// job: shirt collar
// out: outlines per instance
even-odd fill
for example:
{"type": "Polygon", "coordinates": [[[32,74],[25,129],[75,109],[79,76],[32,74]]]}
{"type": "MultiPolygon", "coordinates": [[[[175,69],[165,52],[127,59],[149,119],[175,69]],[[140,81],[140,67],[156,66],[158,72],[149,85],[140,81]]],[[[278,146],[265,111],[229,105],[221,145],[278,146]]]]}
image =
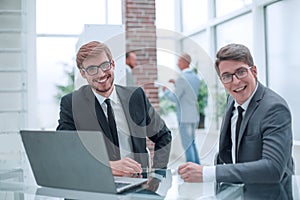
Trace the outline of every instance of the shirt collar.
{"type": "Polygon", "coordinates": [[[126,64],[125,66],[127,70],[132,71],[132,68],[128,65],[126,64]]]}
{"type": "MultiPolygon", "coordinates": [[[[110,96],[108,97],[111,101],[112,102],[116,104],[118,101],[117,93],[116,92],[114,84],[113,87],[114,87],[112,92],[110,96]]],[[[101,106],[107,98],[103,96],[98,94],[98,92],[97,94],[93,88],[92,90],[97,99],[101,106]]]]}
{"type": "Polygon", "coordinates": [[[193,70],[194,69],[192,69],[188,67],[188,68],[182,70],[182,72],[189,72],[193,70]]]}
{"type": "Polygon", "coordinates": [[[247,109],[252,98],[256,92],[258,87],[258,83],[257,82],[256,87],[254,91],[248,99],[241,105],[240,105],[235,101],[234,106],[236,109],[239,105],[240,106],[245,110],[247,110],[247,109]]]}

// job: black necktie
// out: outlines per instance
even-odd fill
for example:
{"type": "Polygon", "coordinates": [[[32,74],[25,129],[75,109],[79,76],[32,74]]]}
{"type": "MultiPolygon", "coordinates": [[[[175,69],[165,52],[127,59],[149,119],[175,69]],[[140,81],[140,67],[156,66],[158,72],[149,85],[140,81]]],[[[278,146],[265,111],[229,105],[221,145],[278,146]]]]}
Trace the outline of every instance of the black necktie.
{"type": "Polygon", "coordinates": [[[112,105],[111,107],[110,99],[106,99],[105,102],[107,105],[107,110],[108,122],[110,130],[114,145],[116,145],[116,147],[119,147],[118,136],[117,131],[116,124],[113,112],[112,105]]]}
{"type": "Polygon", "coordinates": [[[237,107],[238,111],[238,118],[236,124],[236,128],[235,135],[236,133],[235,140],[235,159],[237,163],[237,151],[238,143],[239,133],[240,127],[242,120],[243,116],[242,114],[244,110],[241,106],[239,106],[237,107]]]}

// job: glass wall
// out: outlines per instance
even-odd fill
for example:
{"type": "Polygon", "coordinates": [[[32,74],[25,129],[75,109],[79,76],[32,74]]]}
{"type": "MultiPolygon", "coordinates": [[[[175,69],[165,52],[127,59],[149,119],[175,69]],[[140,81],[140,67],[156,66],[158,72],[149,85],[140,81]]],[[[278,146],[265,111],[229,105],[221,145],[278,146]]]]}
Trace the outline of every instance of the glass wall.
{"type": "Polygon", "coordinates": [[[59,110],[59,99],[56,98],[56,96],[59,92],[56,85],[68,85],[68,79],[67,72],[71,72],[74,68],[75,46],[78,39],[77,38],[51,37],[38,37],[37,40],[37,75],[38,105],[38,116],[39,124],[40,128],[45,129],[54,128],[57,126],[58,122],[57,122],[59,110]]]}
{"type": "MultiPolygon", "coordinates": [[[[206,50],[213,62],[216,52],[223,46],[229,43],[240,43],[246,45],[252,53],[254,61],[258,68],[258,77],[261,82],[281,95],[286,100],[290,107],[292,113],[294,140],[294,145],[293,154],[300,147],[300,124],[297,123],[300,119],[299,107],[297,102],[300,96],[300,84],[297,77],[300,73],[300,65],[297,59],[300,55],[298,44],[300,43],[299,35],[300,31],[299,25],[300,17],[299,9],[300,7],[300,0],[218,0],[201,2],[197,0],[175,0],[177,3],[175,7],[180,7],[181,12],[176,12],[181,15],[180,22],[181,31],[184,36],[180,41],[180,45],[181,51],[192,52],[194,60],[199,59],[199,54],[191,45],[191,39],[206,50]],[[199,11],[203,6],[207,6],[207,11],[203,12],[199,11]],[[202,19],[208,20],[203,24],[202,19]],[[204,12],[206,16],[201,16],[204,12]],[[199,10],[197,14],[195,10],[199,10]]],[[[218,108],[219,98],[224,89],[215,72],[212,72],[215,76],[209,84],[217,86],[212,88],[213,94],[213,103],[212,107],[218,108]]],[[[218,132],[220,121],[217,117],[213,120],[216,124],[215,128],[209,132],[218,132]]],[[[207,108],[207,112],[213,112],[214,116],[222,116],[222,109],[215,111],[207,108]]],[[[299,166],[295,173],[299,173],[300,169],[299,166]]],[[[299,158],[294,156],[296,163],[299,158]]],[[[205,152],[204,146],[200,151],[205,152]]],[[[203,144],[200,144],[201,149],[203,144]]]]}
{"type": "Polygon", "coordinates": [[[252,21],[252,17],[251,13],[248,13],[233,19],[225,22],[216,26],[216,42],[217,50],[223,46],[230,43],[240,43],[246,45],[252,52],[253,48],[253,32],[252,21]]]}
{"type": "Polygon", "coordinates": [[[299,7],[300,9],[300,0],[286,0],[275,3],[266,7],[267,51],[267,65],[268,83],[269,87],[276,91],[286,99],[292,112],[294,133],[294,139],[300,140],[300,126],[299,122],[300,118],[300,110],[299,106],[300,92],[300,84],[299,80],[300,70],[300,64],[299,60],[300,52],[299,48],[300,40],[299,38],[300,32],[299,22],[300,18],[299,7]]]}
{"type": "Polygon", "coordinates": [[[36,9],[37,13],[36,22],[37,34],[80,34],[83,28],[83,24],[88,23],[92,24],[97,23],[105,23],[105,19],[106,13],[105,8],[106,8],[104,0],[81,0],[77,1],[67,0],[62,1],[58,0],[36,0],[36,9]]]}
{"type": "MultiPolygon", "coordinates": [[[[208,55],[209,53],[209,43],[207,39],[207,33],[206,31],[202,31],[198,33],[189,37],[191,39],[197,43],[208,55]]],[[[188,49],[188,46],[184,46],[184,49],[188,49]]]]}
{"type": "MultiPolygon", "coordinates": [[[[171,56],[174,52],[191,51],[196,62],[198,53],[190,47],[187,38],[192,40],[201,47],[213,60],[216,52],[223,45],[233,42],[247,45],[253,53],[260,52],[254,59],[260,61],[259,71],[267,69],[266,77],[267,85],[286,98],[292,109],[294,122],[300,119],[300,115],[296,108],[297,92],[298,84],[295,80],[299,70],[299,65],[295,60],[299,54],[296,47],[299,31],[298,22],[300,18],[297,10],[300,6],[298,0],[287,0],[283,1],[271,0],[266,1],[236,0],[225,1],[219,0],[212,1],[204,0],[168,0],[164,1],[157,1],[157,15],[156,23],[158,29],[167,29],[171,31],[180,31],[184,36],[178,40],[171,35],[158,37],[158,47],[162,46],[164,48],[158,51],[158,64],[164,66],[168,63],[176,68],[176,56],[171,56]],[[267,31],[265,35],[263,29],[267,31]]],[[[122,24],[122,0],[81,0],[76,2],[69,0],[62,1],[54,0],[37,0],[37,49],[39,97],[39,111],[45,110],[50,100],[55,102],[55,90],[53,85],[64,83],[64,79],[58,78],[64,74],[65,64],[74,65],[74,50],[77,37],[81,32],[84,24],[122,24]]],[[[55,116],[51,116],[47,119],[43,116],[39,118],[48,122],[41,122],[41,128],[53,127],[56,121],[49,123],[48,119],[57,119],[57,112],[55,116]]],[[[294,123],[295,138],[300,139],[296,134],[300,128],[294,123]]],[[[214,84],[218,85],[218,80],[215,76],[214,84]]]]}
{"type": "Polygon", "coordinates": [[[225,0],[227,1],[221,0],[216,0],[216,17],[219,17],[225,15],[234,11],[236,11],[252,3],[252,0],[225,0]]]}
{"type": "MultiPolygon", "coordinates": [[[[263,1],[241,0],[233,0],[225,1],[219,0],[204,2],[189,0],[191,1],[180,1],[179,3],[182,7],[182,33],[186,34],[185,36],[191,39],[204,48],[213,60],[218,49],[229,43],[241,43],[248,46],[254,57],[254,62],[258,65],[258,69],[260,80],[269,87],[277,92],[286,99],[291,108],[293,120],[294,138],[300,140],[300,124],[295,122],[300,121],[300,115],[297,108],[297,100],[300,93],[297,79],[300,69],[299,62],[296,61],[300,54],[298,49],[300,28],[297,24],[300,19],[299,9],[300,7],[300,1],[296,0],[291,0],[279,1],[275,0],[263,1]],[[200,20],[200,14],[195,14],[195,10],[199,10],[206,5],[208,9],[205,14],[200,20]],[[201,19],[209,20],[203,24],[201,19]]],[[[181,48],[185,51],[194,51],[189,45],[186,39],[181,39],[181,48]]],[[[218,78],[214,84],[218,85],[218,78]]]]}
{"type": "Polygon", "coordinates": [[[79,34],[83,31],[84,24],[122,24],[122,0],[76,0],[78,1],[66,0],[62,1],[58,0],[36,0],[36,19],[37,41],[37,67],[38,103],[37,107],[39,123],[39,128],[44,129],[52,129],[56,128],[57,124],[59,108],[59,102],[55,96],[60,92],[57,90],[56,85],[67,85],[67,72],[72,69],[75,65],[74,59],[76,54],[75,49],[79,34]]]}
{"type": "MultiPolygon", "coordinates": [[[[162,1],[156,1],[156,27],[159,29],[175,30],[175,22],[174,18],[175,18],[174,0],[164,0],[162,1]]],[[[178,13],[175,14],[178,15],[178,13]]]]}
{"type": "Polygon", "coordinates": [[[208,1],[206,0],[196,0],[198,1],[192,0],[183,0],[181,1],[182,7],[182,26],[183,32],[190,32],[197,29],[198,28],[208,22],[208,1]]]}

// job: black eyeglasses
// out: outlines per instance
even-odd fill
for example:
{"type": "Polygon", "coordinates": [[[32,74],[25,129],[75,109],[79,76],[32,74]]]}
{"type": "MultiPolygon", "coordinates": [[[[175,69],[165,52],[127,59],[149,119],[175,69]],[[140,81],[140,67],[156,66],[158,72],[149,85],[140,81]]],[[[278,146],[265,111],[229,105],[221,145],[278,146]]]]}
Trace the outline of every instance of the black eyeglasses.
{"type": "Polygon", "coordinates": [[[99,67],[103,72],[105,72],[111,69],[112,62],[110,61],[106,61],[102,63],[98,66],[94,65],[89,66],[85,68],[82,67],[81,69],[86,72],[87,72],[88,75],[92,76],[97,74],[98,72],[99,67]]]}
{"type": "Polygon", "coordinates": [[[223,83],[225,84],[229,83],[233,81],[233,75],[234,75],[239,79],[241,79],[247,77],[248,73],[248,70],[252,68],[252,66],[250,67],[246,67],[242,66],[241,68],[237,69],[235,73],[231,74],[232,73],[226,73],[222,74],[220,78],[223,83]]]}

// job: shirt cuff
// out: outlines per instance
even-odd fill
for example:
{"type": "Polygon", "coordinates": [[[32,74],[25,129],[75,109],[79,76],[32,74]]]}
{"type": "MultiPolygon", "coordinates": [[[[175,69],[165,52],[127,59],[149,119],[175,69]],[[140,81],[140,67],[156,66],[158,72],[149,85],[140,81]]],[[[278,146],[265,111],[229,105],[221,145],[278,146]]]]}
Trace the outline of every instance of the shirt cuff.
{"type": "Polygon", "coordinates": [[[203,182],[212,182],[216,181],[216,166],[203,166],[203,182]]]}

